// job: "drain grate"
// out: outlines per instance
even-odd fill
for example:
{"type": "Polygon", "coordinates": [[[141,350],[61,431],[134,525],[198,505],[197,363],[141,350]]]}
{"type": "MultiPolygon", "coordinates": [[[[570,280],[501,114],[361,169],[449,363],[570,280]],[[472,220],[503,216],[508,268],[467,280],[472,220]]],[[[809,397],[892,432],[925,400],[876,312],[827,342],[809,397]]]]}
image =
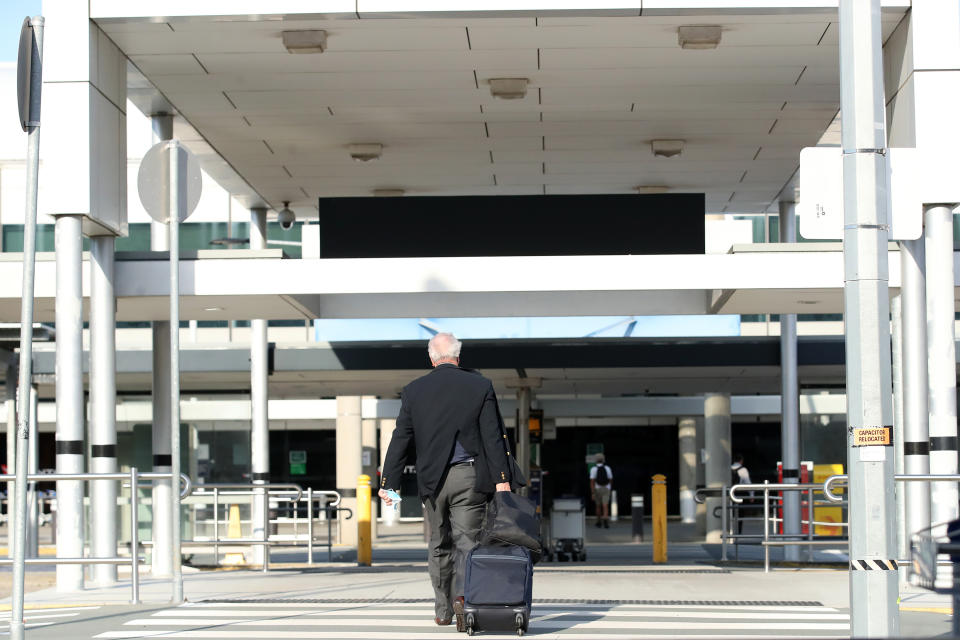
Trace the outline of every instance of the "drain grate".
{"type": "MultiPolygon", "coordinates": [[[[621,605],[641,605],[664,606],[674,605],[693,606],[769,606],[773,607],[794,606],[823,607],[823,603],[816,601],[733,600],[625,600],[553,598],[549,599],[534,599],[533,604],[578,604],[614,606],[621,605]]],[[[266,604],[275,603],[330,604],[393,604],[402,603],[409,604],[434,603],[433,598],[252,598],[248,599],[234,598],[230,599],[206,599],[198,602],[224,604],[240,604],[255,603],[266,604]]]]}

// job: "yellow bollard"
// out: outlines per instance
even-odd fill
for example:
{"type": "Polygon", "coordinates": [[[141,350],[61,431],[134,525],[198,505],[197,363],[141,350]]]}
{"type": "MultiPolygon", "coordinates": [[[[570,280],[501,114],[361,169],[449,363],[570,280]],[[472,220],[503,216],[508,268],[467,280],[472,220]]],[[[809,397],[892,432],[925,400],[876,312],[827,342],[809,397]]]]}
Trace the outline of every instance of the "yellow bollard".
{"type": "Polygon", "coordinates": [[[367,475],[360,475],[358,479],[357,498],[358,554],[358,566],[372,566],[371,515],[371,478],[367,475]]]}
{"type": "Polygon", "coordinates": [[[666,490],[666,475],[657,474],[652,477],[652,508],[653,548],[653,563],[667,563],[667,532],[666,505],[667,501],[666,490]]]}
{"type": "MultiPolygon", "coordinates": [[[[238,504],[229,505],[229,509],[227,538],[234,538],[238,539],[242,537],[240,510],[238,504]]],[[[244,554],[239,552],[226,552],[224,559],[224,564],[237,565],[244,564],[245,560],[244,554]]]]}

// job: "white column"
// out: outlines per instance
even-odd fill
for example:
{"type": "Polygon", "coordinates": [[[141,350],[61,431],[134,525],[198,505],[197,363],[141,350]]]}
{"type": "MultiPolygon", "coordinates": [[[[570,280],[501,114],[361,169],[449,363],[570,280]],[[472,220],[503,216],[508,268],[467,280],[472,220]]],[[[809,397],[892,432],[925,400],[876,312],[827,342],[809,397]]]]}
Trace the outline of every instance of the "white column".
{"type": "MultiPolygon", "coordinates": [[[[927,295],[928,397],[930,456],[930,472],[936,474],[957,474],[958,468],[955,333],[954,326],[955,320],[953,250],[953,218],[950,206],[936,205],[925,208],[926,291],[927,295]]],[[[931,523],[941,523],[958,518],[958,485],[952,481],[931,483],[931,523]]]]}
{"type": "MultiPolygon", "coordinates": [[[[28,521],[26,545],[26,557],[31,558],[39,557],[39,506],[37,498],[36,483],[28,483],[27,507],[28,521]]],[[[38,392],[36,385],[31,385],[30,392],[31,411],[29,425],[28,473],[33,474],[38,473],[38,432],[37,428],[38,392]]]]}
{"type": "MultiPolygon", "coordinates": [[[[152,326],[152,460],[154,472],[167,473],[171,471],[171,417],[170,395],[171,365],[169,348],[171,327],[169,321],[153,321],[152,326]]],[[[172,557],[172,483],[168,480],[154,480],[152,488],[152,528],[151,577],[169,577],[173,574],[172,557]]],[[[151,116],[155,142],[173,139],[173,116],[165,114],[151,116]]],[[[151,251],[169,251],[169,237],[167,225],[154,221],[151,224],[151,251]]]]}
{"type": "MultiPolygon", "coordinates": [[[[705,448],[705,440],[704,417],[699,415],[696,419],[696,488],[706,487],[704,456],[705,448]]],[[[696,503],[696,531],[698,535],[705,538],[707,530],[707,525],[706,518],[707,508],[705,503],[696,503]]]]}
{"type": "MultiPolygon", "coordinates": [[[[57,408],[56,439],[56,472],[65,474],[84,473],[84,410],[82,356],[82,297],[81,216],[59,216],[56,221],[55,233],[57,286],[56,307],[56,404],[57,408]]],[[[57,486],[57,556],[62,557],[82,557],[84,545],[84,517],[83,509],[84,483],[77,481],[58,481],[57,486]]],[[[82,567],[75,565],[57,565],[57,591],[71,592],[83,589],[84,580],[82,567]]]]}
{"type": "MultiPolygon", "coordinates": [[[[396,419],[381,419],[379,422],[380,431],[379,432],[380,454],[379,463],[381,471],[382,470],[386,454],[396,426],[396,419]]],[[[384,525],[388,526],[394,523],[397,515],[392,509],[384,509],[381,513],[384,525]]],[[[379,489],[379,485],[375,480],[374,485],[374,495],[379,489]]],[[[374,498],[379,504],[381,502],[376,498],[374,498]]]]}
{"type": "MultiPolygon", "coordinates": [[[[7,428],[6,437],[7,451],[6,455],[7,473],[11,474],[15,473],[16,425],[16,405],[18,370],[18,358],[17,354],[11,354],[7,363],[6,376],[6,394],[7,428]]],[[[14,523],[13,516],[15,510],[13,484],[8,484],[4,489],[8,497],[8,517],[7,522],[8,542],[8,557],[13,558],[13,539],[14,523]]]]}
{"type": "MultiPolygon", "coordinates": [[[[251,471],[254,484],[267,484],[270,478],[269,457],[268,382],[268,346],[267,321],[262,319],[252,319],[251,326],[250,359],[251,363],[251,471]]],[[[251,211],[250,238],[250,248],[254,250],[266,248],[266,209],[254,207],[251,211]]],[[[265,497],[262,493],[256,495],[253,504],[253,537],[258,539],[262,537],[267,526],[263,501],[265,497]]],[[[261,564],[264,560],[264,554],[269,551],[262,545],[254,548],[254,563],[261,564]]]]}
{"type": "MultiPolygon", "coordinates": [[[[800,477],[799,395],[799,383],[797,341],[797,314],[780,314],[781,387],[781,453],[783,481],[787,484],[798,484],[800,477]]],[[[785,534],[797,536],[801,533],[800,492],[786,490],[783,494],[783,529],[785,534]]],[[[794,202],[780,201],[779,206],[780,241],[786,243],[796,243],[796,219],[794,202]]],[[[800,560],[800,547],[789,546],[784,548],[784,560],[796,562],[800,560]]]]}
{"type": "Polygon", "coordinates": [[[348,546],[357,546],[356,501],[357,479],[361,472],[362,445],[361,440],[361,416],[362,404],[360,396],[337,396],[336,438],[336,486],[342,497],[341,506],[353,510],[354,518],[346,521],[341,516],[339,523],[341,543],[348,546]]]}
{"type": "MultiPolygon", "coordinates": [[[[902,349],[903,473],[916,475],[930,473],[930,439],[928,421],[927,319],[924,238],[901,242],[901,305],[902,349]]],[[[901,483],[897,490],[904,495],[905,523],[901,533],[908,541],[911,534],[930,527],[930,484],[923,482],[901,483]]]]}
{"type": "Polygon", "coordinates": [[[697,451],[696,446],[696,419],[692,417],[684,417],[679,419],[678,426],[679,454],[679,489],[681,522],[686,523],[694,523],[696,519],[696,504],[694,497],[696,482],[697,451]]]}
{"type": "Polygon", "coordinates": [[[371,506],[371,539],[376,541],[377,533],[377,513],[379,501],[375,495],[378,490],[377,479],[377,469],[378,461],[377,452],[378,436],[376,419],[362,419],[361,424],[361,473],[370,476],[373,496],[371,506]]]}
{"type": "MultiPolygon", "coordinates": [[[[707,451],[705,474],[707,488],[720,488],[731,485],[731,422],[730,395],[723,393],[706,394],[704,406],[705,418],[705,447],[707,451]]],[[[708,498],[706,503],[707,512],[706,517],[707,526],[706,543],[720,543],[722,530],[721,517],[714,514],[714,509],[722,504],[720,498],[708,498]]]]}
{"type": "MultiPolygon", "coordinates": [[[[91,254],[90,347],[90,408],[91,473],[113,473],[117,472],[116,385],[116,340],[114,277],[114,237],[96,237],[92,239],[91,254]]],[[[91,529],[91,555],[95,557],[115,557],[117,553],[117,482],[110,480],[92,482],[90,486],[90,505],[92,522],[96,523],[91,529]]],[[[117,565],[93,565],[93,575],[98,586],[109,586],[117,582],[117,565]]]]}

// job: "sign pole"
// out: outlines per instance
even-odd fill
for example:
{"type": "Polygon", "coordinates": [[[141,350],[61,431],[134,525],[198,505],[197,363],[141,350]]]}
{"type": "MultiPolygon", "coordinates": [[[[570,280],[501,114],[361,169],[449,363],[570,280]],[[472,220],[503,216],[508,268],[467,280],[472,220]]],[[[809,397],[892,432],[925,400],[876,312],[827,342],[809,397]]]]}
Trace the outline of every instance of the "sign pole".
{"type": "Polygon", "coordinates": [[[895,637],[899,635],[898,580],[895,526],[893,425],[889,299],[886,147],[880,17],[880,0],[841,0],[839,13],[840,41],[844,233],[844,309],[845,313],[848,444],[851,634],[855,637],[895,637]]]}
{"type": "Polygon", "coordinates": [[[170,373],[171,456],[172,546],[173,589],[172,600],[175,605],[184,602],[181,560],[181,524],[180,491],[181,454],[180,431],[180,399],[179,328],[180,320],[179,297],[179,224],[182,212],[180,152],[180,144],[176,141],[168,142],[169,173],[168,202],[169,206],[170,290],[170,373]]]}
{"type": "Polygon", "coordinates": [[[32,341],[34,301],[36,234],[42,76],[42,54],[44,17],[25,19],[21,33],[19,62],[20,72],[29,74],[26,96],[20,86],[21,124],[28,134],[23,279],[21,310],[20,363],[18,387],[17,418],[15,505],[17,513],[15,519],[13,576],[10,631],[13,640],[22,640],[24,636],[24,592],[27,510],[28,441],[31,406],[30,394],[32,379],[32,341]]]}

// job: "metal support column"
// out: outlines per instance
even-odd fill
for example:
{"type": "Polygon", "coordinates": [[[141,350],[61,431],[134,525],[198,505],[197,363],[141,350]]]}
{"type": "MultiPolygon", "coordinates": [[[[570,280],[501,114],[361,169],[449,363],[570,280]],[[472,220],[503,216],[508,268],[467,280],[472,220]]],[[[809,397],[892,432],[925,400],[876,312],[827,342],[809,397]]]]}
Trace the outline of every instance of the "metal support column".
{"type": "MultiPolygon", "coordinates": [[[[81,216],[63,215],[56,218],[55,235],[56,261],[56,303],[55,314],[56,336],[56,472],[62,474],[84,473],[84,407],[82,359],[83,354],[82,335],[83,330],[82,303],[82,247],[81,216]]],[[[83,510],[84,488],[82,481],[57,481],[57,556],[77,558],[84,556],[84,515],[83,510]]],[[[80,591],[84,586],[83,567],[79,565],[56,565],[57,589],[61,592],[80,591]]]]}
{"type": "MultiPolygon", "coordinates": [[[[530,386],[521,386],[517,391],[518,412],[516,435],[516,453],[521,470],[529,483],[530,471],[530,439],[529,426],[531,391],[530,386]]],[[[520,490],[521,495],[527,495],[527,486],[520,490]]]]}
{"type": "MultiPolygon", "coordinates": [[[[901,314],[903,439],[903,474],[930,474],[930,442],[928,420],[927,319],[925,245],[924,238],[900,242],[901,270],[901,314]]],[[[905,511],[904,532],[906,540],[914,533],[930,526],[930,484],[925,482],[907,482],[897,489],[903,493],[905,511]]]]}
{"type": "Polygon", "coordinates": [[[886,193],[885,122],[880,14],[880,0],[840,0],[840,44],[844,227],[844,281],[848,438],[851,633],[855,637],[885,638],[899,635],[898,572],[860,570],[859,561],[881,561],[887,565],[896,558],[894,463],[892,440],[891,354],[890,346],[886,193]]]}
{"type": "MultiPolygon", "coordinates": [[[[925,223],[927,342],[929,441],[930,445],[929,460],[930,474],[956,474],[958,470],[958,446],[956,384],[953,237],[953,218],[951,206],[939,204],[926,206],[924,212],[925,223]]],[[[958,518],[958,484],[950,482],[933,482],[931,486],[931,523],[941,523],[958,518]]]]}
{"type": "MultiPolygon", "coordinates": [[[[29,482],[28,486],[27,499],[27,525],[26,558],[39,558],[39,507],[36,488],[36,482],[29,482]]],[[[36,385],[31,385],[29,394],[31,409],[29,419],[29,432],[28,473],[33,474],[38,473],[38,432],[37,428],[38,420],[37,416],[38,406],[38,391],[36,385]]]]}
{"type": "MultiPolygon", "coordinates": [[[[781,390],[781,451],[783,482],[787,484],[798,484],[800,477],[799,391],[797,343],[797,314],[780,314],[781,390]]],[[[783,530],[786,535],[800,536],[802,531],[801,522],[801,493],[794,491],[782,492],[783,508],[783,530]]],[[[780,201],[779,206],[779,225],[780,241],[786,243],[796,243],[796,215],[794,202],[780,201]]],[[[796,562],[800,560],[800,546],[787,546],[784,550],[784,560],[796,562]]]]}
{"type": "MultiPolygon", "coordinates": [[[[90,411],[91,473],[117,473],[116,384],[116,342],[114,275],[114,237],[96,237],[91,240],[90,360],[90,411]]],[[[97,526],[91,527],[91,556],[96,557],[117,557],[117,483],[111,480],[91,481],[90,492],[90,514],[97,526]]],[[[93,565],[94,581],[100,586],[109,586],[117,582],[117,566],[110,564],[93,565]]]]}
{"type": "MultiPolygon", "coordinates": [[[[891,321],[893,412],[894,474],[901,476],[904,472],[903,421],[903,360],[902,293],[892,297],[890,301],[891,321]]],[[[898,558],[908,558],[910,552],[909,537],[905,535],[906,509],[904,492],[906,483],[895,484],[896,493],[895,497],[897,522],[896,530],[898,558]]],[[[907,566],[902,565],[898,567],[901,587],[907,585],[907,566]]]]}
{"type": "MultiPolygon", "coordinates": [[[[731,414],[729,394],[707,394],[704,401],[705,423],[704,427],[706,455],[705,478],[707,488],[719,489],[730,484],[731,474],[731,414]]],[[[706,498],[706,543],[720,543],[722,528],[721,517],[713,513],[721,503],[720,496],[706,498]]]]}
{"type": "MultiPolygon", "coordinates": [[[[153,321],[152,326],[152,459],[154,472],[167,473],[171,472],[170,397],[170,323],[166,321],[153,321]]],[[[151,576],[155,578],[171,576],[173,571],[172,554],[172,484],[170,480],[154,480],[152,488],[152,525],[151,576]]],[[[151,116],[155,142],[173,139],[173,116],[165,114],[151,116]]],[[[151,251],[169,251],[169,237],[167,224],[151,221],[151,251]]]]}
{"type": "MultiPolygon", "coordinates": [[[[349,509],[356,515],[357,497],[356,481],[360,474],[362,453],[361,436],[362,427],[361,423],[362,401],[360,396],[338,396],[336,400],[337,406],[336,429],[336,489],[342,497],[340,506],[349,509]]],[[[356,546],[358,542],[358,531],[355,520],[347,521],[338,513],[338,536],[341,544],[348,546],[356,546]]],[[[402,488],[398,486],[393,488],[400,492],[402,488]]]]}
{"type": "MultiPolygon", "coordinates": [[[[252,319],[251,325],[250,361],[251,365],[251,470],[254,485],[269,483],[269,434],[268,411],[268,346],[267,321],[262,319],[252,319]]],[[[252,208],[251,213],[250,236],[250,250],[261,250],[266,248],[266,222],[267,212],[265,208],[252,208]]],[[[252,513],[253,531],[251,536],[255,539],[260,539],[268,528],[268,510],[264,504],[265,496],[262,489],[254,495],[252,513]]],[[[255,546],[253,554],[255,564],[262,565],[269,550],[266,546],[255,546]]]]}
{"type": "MultiPolygon", "coordinates": [[[[6,377],[6,397],[7,423],[6,444],[7,448],[6,457],[7,473],[15,473],[16,430],[17,410],[16,412],[17,381],[19,374],[18,355],[12,354],[7,362],[6,377]]],[[[15,523],[15,500],[12,492],[7,487],[6,492],[8,497],[7,514],[7,524],[8,540],[12,540],[15,523]]],[[[14,551],[12,544],[8,544],[8,557],[13,557],[14,551]]]]}
{"type": "Polygon", "coordinates": [[[697,452],[696,447],[696,419],[692,417],[684,417],[679,419],[678,426],[680,515],[683,523],[691,524],[696,522],[696,503],[694,498],[696,483],[697,452]]]}

